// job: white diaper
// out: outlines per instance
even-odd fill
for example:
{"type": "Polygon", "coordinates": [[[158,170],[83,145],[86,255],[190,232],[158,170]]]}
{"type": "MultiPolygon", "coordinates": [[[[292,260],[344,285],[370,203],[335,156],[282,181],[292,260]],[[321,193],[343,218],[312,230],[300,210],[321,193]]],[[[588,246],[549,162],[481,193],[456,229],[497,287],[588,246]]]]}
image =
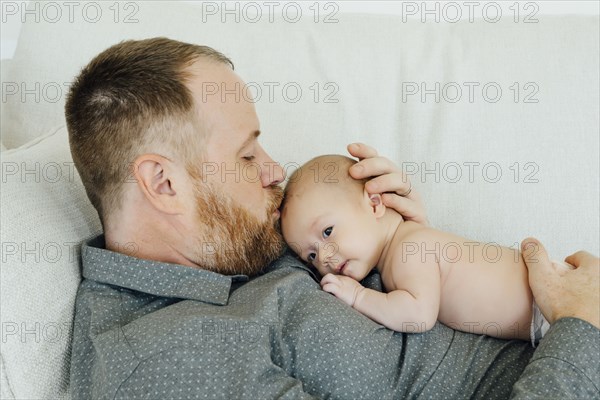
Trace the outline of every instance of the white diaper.
{"type": "Polygon", "coordinates": [[[549,323],[543,315],[541,311],[534,300],[532,304],[532,318],[530,330],[530,334],[532,345],[534,348],[546,333],[550,327],[549,323]]]}

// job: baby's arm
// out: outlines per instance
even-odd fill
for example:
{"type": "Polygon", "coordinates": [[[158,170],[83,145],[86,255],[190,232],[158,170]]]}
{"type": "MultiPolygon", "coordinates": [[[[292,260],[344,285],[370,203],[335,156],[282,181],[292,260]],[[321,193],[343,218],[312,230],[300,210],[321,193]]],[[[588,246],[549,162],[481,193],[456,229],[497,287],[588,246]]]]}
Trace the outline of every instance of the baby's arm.
{"type": "Polygon", "coordinates": [[[344,276],[328,274],[322,279],[321,284],[324,290],[331,293],[375,321],[393,330],[403,332],[423,332],[432,328],[437,320],[440,301],[440,276],[438,262],[432,257],[422,260],[419,255],[402,255],[401,246],[398,246],[391,258],[392,266],[391,274],[394,287],[389,293],[383,293],[366,288],[351,278],[344,276]]]}

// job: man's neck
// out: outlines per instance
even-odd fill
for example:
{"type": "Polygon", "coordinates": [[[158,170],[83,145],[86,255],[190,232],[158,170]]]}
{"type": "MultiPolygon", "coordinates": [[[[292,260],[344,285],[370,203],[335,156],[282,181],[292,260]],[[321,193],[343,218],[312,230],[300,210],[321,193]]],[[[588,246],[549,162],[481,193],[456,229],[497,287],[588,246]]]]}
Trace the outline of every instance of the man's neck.
{"type": "Polygon", "coordinates": [[[201,268],[182,253],[182,250],[186,248],[186,243],[189,238],[173,223],[166,222],[161,224],[159,216],[155,218],[147,215],[143,216],[132,214],[128,214],[132,217],[119,220],[118,229],[113,228],[114,224],[107,223],[105,227],[105,246],[107,250],[113,251],[137,258],[201,268]],[[150,225],[145,221],[153,221],[150,225]],[[172,244],[177,242],[178,248],[172,244]]]}

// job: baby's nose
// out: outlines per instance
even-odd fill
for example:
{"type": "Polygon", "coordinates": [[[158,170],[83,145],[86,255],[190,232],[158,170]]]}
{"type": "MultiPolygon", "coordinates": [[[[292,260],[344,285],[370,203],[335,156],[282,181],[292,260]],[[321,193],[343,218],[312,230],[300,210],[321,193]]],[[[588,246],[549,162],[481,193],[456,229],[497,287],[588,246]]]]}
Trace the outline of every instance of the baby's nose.
{"type": "Polygon", "coordinates": [[[330,258],[326,251],[319,251],[318,254],[318,261],[322,266],[330,268],[329,261],[330,258]]]}
{"type": "Polygon", "coordinates": [[[319,260],[322,266],[323,266],[332,272],[335,272],[338,258],[331,252],[321,252],[325,254],[321,255],[319,260]]]}

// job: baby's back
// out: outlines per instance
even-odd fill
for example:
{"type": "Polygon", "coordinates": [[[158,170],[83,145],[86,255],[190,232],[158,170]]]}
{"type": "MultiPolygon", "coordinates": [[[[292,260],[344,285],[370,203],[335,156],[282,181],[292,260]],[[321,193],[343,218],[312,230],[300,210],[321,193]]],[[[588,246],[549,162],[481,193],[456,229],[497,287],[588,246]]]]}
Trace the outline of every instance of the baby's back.
{"type": "MultiPolygon", "coordinates": [[[[410,263],[420,260],[426,261],[435,260],[439,268],[441,293],[438,320],[450,327],[464,331],[504,338],[514,338],[529,339],[533,298],[528,284],[527,269],[519,251],[491,243],[483,243],[466,239],[452,234],[421,226],[412,222],[405,222],[400,225],[391,245],[401,247],[401,259],[396,257],[385,262],[393,262],[395,281],[401,283],[402,270],[414,268],[410,263]]],[[[382,278],[387,291],[410,288],[396,287],[388,274],[382,274],[382,278]]]]}

